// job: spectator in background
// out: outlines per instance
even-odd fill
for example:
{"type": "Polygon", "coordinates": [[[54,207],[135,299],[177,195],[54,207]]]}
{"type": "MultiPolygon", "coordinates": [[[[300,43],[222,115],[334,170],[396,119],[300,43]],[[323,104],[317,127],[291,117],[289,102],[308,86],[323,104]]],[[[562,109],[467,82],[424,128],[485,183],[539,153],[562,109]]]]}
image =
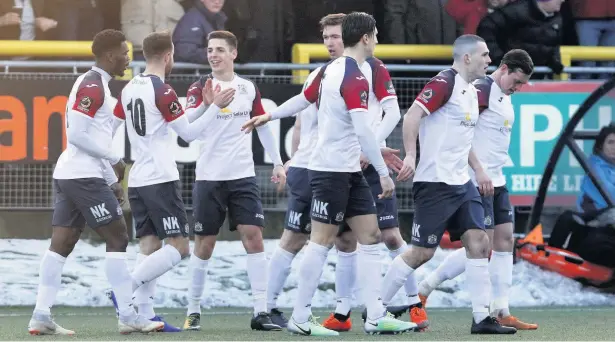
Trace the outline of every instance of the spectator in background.
{"type": "Polygon", "coordinates": [[[502,7],[514,0],[450,0],[446,3],[445,8],[446,12],[460,24],[463,28],[463,34],[476,34],[476,30],[479,23],[482,18],[489,13],[493,12],[497,8],[502,7]]]}
{"type": "Polygon", "coordinates": [[[386,34],[389,40],[393,44],[452,44],[458,36],[458,30],[457,25],[453,18],[445,12],[443,8],[447,0],[387,0],[384,17],[385,21],[386,34]]]}
{"type": "Polygon", "coordinates": [[[58,23],[54,38],[58,40],[74,40],[89,41],[93,40],[94,36],[104,28],[103,15],[102,17],[101,5],[110,0],[44,0],[52,7],[53,17],[58,23]]]}
{"type": "MultiPolygon", "coordinates": [[[[596,175],[605,187],[607,192],[615,199],[615,122],[602,128],[597,138],[593,148],[593,153],[589,159],[590,167],[594,170],[596,175]]],[[[585,213],[598,211],[607,207],[606,201],[588,176],[584,177],[581,187],[581,193],[578,198],[577,203],[578,210],[585,213]]]]}
{"type": "Polygon", "coordinates": [[[183,62],[188,62],[208,65],[207,56],[207,36],[210,32],[224,29],[227,18],[222,9],[226,0],[195,0],[194,5],[190,10],[186,12],[177,25],[173,34],[173,42],[175,46],[175,60],[183,62]]]}
{"type": "Polygon", "coordinates": [[[27,40],[44,39],[48,33],[58,25],[58,22],[46,16],[48,8],[44,0],[0,0],[0,39],[5,40],[27,40]]]}
{"type": "MultiPolygon", "coordinates": [[[[611,0],[571,0],[570,3],[573,16],[576,22],[576,29],[580,45],[585,46],[615,46],[615,1],[611,0]]],[[[595,67],[596,63],[592,61],[581,62],[581,66],[590,67],[595,67]]],[[[615,62],[607,62],[603,66],[615,67],[615,62]]],[[[585,75],[579,75],[579,78],[589,78],[589,74],[585,75]]],[[[610,75],[602,75],[601,78],[608,78],[610,75]]]]}
{"type": "Polygon", "coordinates": [[[485,40],[490,51],[490,56],[494,65],[498,65],[505,52],[514,49],[523,49],[527,51],[537,66],[548,66],[555,74],[560,74],[564,68],[561,62],[560,47],[562,39],[562,19],[559,11],[564,0],[518,0],[503,7],[496,9],[481,20],[477,29],[477,34],[485,40]]]}
{"type": "Polygon", "coordinates": [[[159,32],[167,30],[171,33],[184,14],[184,9],[181,4],[181,0],[122,0],[121,5],[121,19],[122,31],[125,33],[127,40],[133,44],[133,55],[135,60],[143,60],[142,45],[143,39],[149,34],[153,32],[159,32]]]}

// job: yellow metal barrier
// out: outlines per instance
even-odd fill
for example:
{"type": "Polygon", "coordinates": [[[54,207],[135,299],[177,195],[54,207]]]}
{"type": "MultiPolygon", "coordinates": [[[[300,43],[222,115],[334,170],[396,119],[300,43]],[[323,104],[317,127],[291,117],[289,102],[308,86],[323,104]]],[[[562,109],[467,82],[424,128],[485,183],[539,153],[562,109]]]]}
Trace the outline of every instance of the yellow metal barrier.
{"type": "MultiPolygon", "coordinates": [[[[0,40],[0,55],[5,56],[20,56],[43,57],[93,57],[91,49],[92,41],[31,41],[9,40],[0,40]]],[[[123,79],[130,80],[132,77],[132,70],[128,67],[124,76],[117,79],[123,79]]],[[[129,56],[132,61],[133,55],[133,48],[132,43],[127,42],[129,50],[129,56]]]]}
{"type": "MultiPolygon", "coordinates": [[[[381,44],[376,46],[374,54],[377,58],[384,59],[406,59],[419,58],[439,60],[452,60],[452,46],[446,45],[397,45],[381,44]]],[[[292,62],[299,64],[309,64],[312,59],[329,59],[329,54],[326,48],[321,44],[294,44],[292,52],[292,62]]],[[[309,70],[295,70],[293,73],[296,83],[303,83],[309,74],[309,70]]]]}
{"type": "MultiPolygon", "coordinates": [[[[452,60],[452,46],[448,45],[392,45],[382,44],[377,46],[374,54],[377,58],[384,59],[419,59],[442,60],[452,60]]],[[[562,64],[566,67],[570,66],[573,61],[610,61],[615,60],[615,47],[562,46],[560,49],[561,53],[562,64]]],[[[327,59],[329,56],[328,52],[322,44],[294,44],[292,52],[292,62],[299,64],[309,64],[312,59],[327,59]]],[[[293,73],[296,83],[303,83],[309,74],[309,70],[295,70],[293,73]]],[[[559,75],[559,79],[568,80],[568,75],[563,73],[559,75]]]]}

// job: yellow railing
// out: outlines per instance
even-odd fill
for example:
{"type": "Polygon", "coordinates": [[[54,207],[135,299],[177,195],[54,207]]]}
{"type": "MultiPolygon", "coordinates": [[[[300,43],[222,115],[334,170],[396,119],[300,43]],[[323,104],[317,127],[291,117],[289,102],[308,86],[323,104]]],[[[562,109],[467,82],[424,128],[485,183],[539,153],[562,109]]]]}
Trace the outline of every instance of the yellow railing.
{"type": "MultiPolygon", "coordinates": [[[[0,55],[5,56],[18,56],[41,57],[93,57],[91,49],[92,41],[26,41],[4,40],[0,40],[0,55]]],[[[129,67],[126,71],[124,76],[117,79],[123,79],[130,80],[132,77],[132,71],[129,67]]],[[[127,42],[129,50],[129,56],[132,61],[133,55],[133,47],[131,43],[127,42]]]]}
{"type": "MultiPolygon", "coordinates": [[[[376,57],[384,60],[389,59],[414,59],[443,60],[452,61],[452,46],[448,45],[394,45],[382,44],[377,46],[374,54],[376,57]]],[[[562,64],[566,67],[571,65],[572,61],[610,61],[615,60],[615,47],[562,46],[560,49],[561,53],[562,64]]],[[[329,58],[328,50],[321,44],[294,44],[292,52],[292,62],[299,64],[308,64],[313,60],[321,60],[329,58]]],[[[303,83],[309,74],[309,70],[295,70],[293,73],[296,83],[303,83]]],[[[568,80],[568,75],[564,73],[560,75],[559,79],[564,80],[568,80]]]]}

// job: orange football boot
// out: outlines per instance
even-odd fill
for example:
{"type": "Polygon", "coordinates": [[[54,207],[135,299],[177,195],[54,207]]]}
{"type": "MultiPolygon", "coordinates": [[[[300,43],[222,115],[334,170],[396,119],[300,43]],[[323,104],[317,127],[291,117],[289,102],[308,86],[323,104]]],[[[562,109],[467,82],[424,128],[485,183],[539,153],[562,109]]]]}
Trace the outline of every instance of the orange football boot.
{"type": "Polygon", "coordinates": [[[497,319],[500,324],[504,326],[517,328],[515,329],[519,330],[534,330],[538,329],[538,325],[536,324],[530,323],[526,323],[522,321],[511,315],[503,317],[498,317],[497,319]]]}
{"type": "Polygon", "coordinates": [[[348,317],[346,320],[342,321],[337,318],[336,318],[334,313],[331,313],[329,317],[322,324],[325,328],[339,332],[345,332],[349,331],[352,327],[352,323],[350,318],[350,314],[349,312],[348,317]]]}
{"type": "Polygon", "coordinates": [[[409,311],[410,321],[418,325],[418,331],[425,331],[429,325],[429,321],[428,320],[426,311],[422,305],[417,304],[410,307],[409,311]]]}

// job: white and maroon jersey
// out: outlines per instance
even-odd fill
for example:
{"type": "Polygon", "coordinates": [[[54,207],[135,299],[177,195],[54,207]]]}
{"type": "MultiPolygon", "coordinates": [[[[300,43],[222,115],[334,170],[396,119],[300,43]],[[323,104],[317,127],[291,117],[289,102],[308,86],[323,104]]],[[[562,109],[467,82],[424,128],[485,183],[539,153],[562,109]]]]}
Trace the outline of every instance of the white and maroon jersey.
{"type": "Polygon", "coordinates": [[[77,78],[72,88],[67,101],[66,112],[67,148],[61,153],[54,170],[53,179],[104,178],[103,170],[108,161],[101,158],[94,157],[79,148],[72,143],[69,132],[71,128],[71,118],[77,115],[85,115],[93,119],[88,132],[90,132],[92,141],[104,146],[111,146],[113,137],[113,111],[116,100],[111,95],[108,84],[112,76],[100,68],[94,67],[77,78]]]}
{"type": "MultiPolygon", "coordinates": [[[[300,130],[300,142],[296,152],[292,157],[289,166],[299,168],[307,168],[316,143],[318,135],[317,133],[318,128],[317,113],[318,109],[315,103],[314,103],[296,115],[298,120],[299,118],[301,123],[300,130]]],[[[303,90],[305,91],[319,73],[321,68],[320,67],[310,73],[304,84],[303,90]]]]}
{"type": "Polygon", "coordinates": [[[128,182],[128,187],[139,187],[179,180],[179,174],[174,156],[175,139],[168,124],[185,114],[174,90],[157,76],[140,74],[136,76],[123,88],[114,111],[115,116],[126,121],[128,136],[133,153],[134,161],[129,173],[128,182]]]}
{"type": "MultiPolygon", "coordinates": [[[[383,114],[383,110],[381,104],[388,99],[396,99],[397,97],[390,75],[383,62],[375,57],[367,59],[360,67],[361,72],[365,75],[369,84],[369,89],[368,110],[371,122],[369,122],[369,126],[375,134],[376,133],[382,120],[383,114]]],[[[380,142],[382,147],[386,147],[386,142],[380,142]]]]}
{"type": "MultiPolygon", "coordinates": [[[[241,130],[242,125],[248,120],[253,117],[266,114],[261,101],[261,95],[256,85],[251,81],[235,74],[233,80],[229,82],[224,82],[213,78],[213,87],[220,85],[222,90],[232,87],[236,90],[233,101],[225,108],[221,109],[214,120],[201,135],[199,139],[200,145],[200,154],[196,164],[196,180],[231,180],[255,176],[252,148],[252,133],[247,134],[241,130]]],[[[206,81],[212,75],[207,75],[191,85],[187,94],[187,105],[186,109],[198,107],[203,102],[202,91],[206,81]]]]}
{"type": "MultiPolygon", "coordinates": [[[[481,163],[487,174],[491,179],[494,186],[498,187],[506,185],[506,180],[502,170],[504,166],[510,159],[508,152],[510,144],[512,127],[514,122],[514,111],[510,96],[503,93],[500,87],[495,83],[493,78],[488,76],[477,80],[474,83],[478,93],[478,102],[480,111],[480,115],[476,125],[474,138],[472,144],[474,152],[481,163]]],[[[476,183],[474,172],[470,168],[470,175],[474,183],[476,183]]]]}
{"type": "Polygon", "coordinates": [[[309,170],[339,172],[356,172],[361,171],[360,162],[361,147],[352,122],[351,113],[357,111],[368,111],[369,83],[362,73],[356,61],[352,58],[343,56],[324,65],[311,83],[304,91],[304,95],[309,102],[316,103],[318,107],[318,140],[308,166],[309,170]]]}
{"type": "Polygon", "coordinates": [[[414,102],[424,109],[428,115],[421,120],[419,131],[419,138],[420,150],[419,161],[414,178],[414,182],[441,182],[451,185],[461,185],[466,183],[470,180],[468,158],[474,135],[474,128],[478,119],[479,112],[476,88],[472,84],[467,82],[453,69],[445,69],[427,83],[414,102]]]}

